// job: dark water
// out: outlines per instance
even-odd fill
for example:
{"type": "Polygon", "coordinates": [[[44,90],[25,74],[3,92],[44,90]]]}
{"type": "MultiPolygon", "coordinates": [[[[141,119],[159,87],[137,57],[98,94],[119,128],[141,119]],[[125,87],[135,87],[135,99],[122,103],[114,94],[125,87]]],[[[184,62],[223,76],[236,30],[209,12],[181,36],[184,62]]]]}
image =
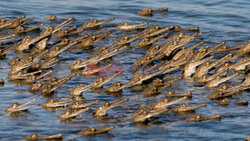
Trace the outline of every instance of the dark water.
{"type": "MultiPolygon", "coordinates": [[[[64,110],[58,110],[54,112],[47,111],[39,106],[31,109],[23,116],[17,118],[7,115],[4,110],[8,106],[15,102],[25,102],[34,98],[40,99],[36,103],[44,103],[46,98],[27,92],[28,86],[18,86],[7,81],[7,77],[10,67],[8,64],[9,60],[0,60],[0,78],[6,79],[4,87],[0,87],[0,137],[4,140],[18,140],[27,135],[34,133],[41,135],[48,135],[60,133],[64,133],[64,139],[83,140],[171,140],[242,140],[250,135],[250,111],[248,107],[238,106],[233,104],[223,107],[217,105],[212,101],[205,97],[213,91],[202,87],[195,87],[194,84],[186,82],[182,80],[177,82],[170,88],[165,89],[164,91],[174,90],[178,93],[192,91],[194,95],[191,104],[200,104],[205,103],[209,105],[205,108],[201,108],[196,111],[206,115],[213,115],[218,114],[222,115],[222,121],[207,121],[199,123],[190,123],[184,120],[192,115],[162,114],[156,122],[152,122],[145,126],[140,126],[132,124],[129,120],[131,116],[138,108],[128,110],[120,108],[114,108],[107,113],[116,116],[122,115],[121,121],[113,120],[98,120],[92,117],[91,113],[82,113],[76,122],[66,123],[60,121],[57,116],[64,110]],[[115,125],[115,129],[108,134],[99,135],[94,137],[77,136],[76,133],[91,126],[97,127],[105,127],[115,125]]],[[[147,22],[151,25],[157,24],[161,26],[175,25],[179,25],[183,27],[190,27],[199,26],[207,45],[213,45],[222,41],[227,41],[227,46],[233,46],[248,42],[250,39],[250,2],[247,0],[215,0],[205,1],[191,0],[170,1],[158,0],[145,2],[141,0],[133,0],[123,1],[113,0],[101,1],[93,0],[88,2],[79,0],[41,0],[37,1],[31,0],[0,0],[0,17],[16,17],[24,14],[28,17],[34,17],[37,21],[41,21],[41,18],[54,14],[60,17],[76,17],[74,24],[81,24],[93,18],[104,19],[112,17],[117,19],[109,24],[116,25],[125,22],[138,23],[143,22],[147,22]],[[165,7],[169,7],[169,12],[165,13],[158,13],[151,17],[140,17],[136,13],[142,9],[149,7],[155,9],[165,7]]],[[[88,91],[82,94],[88,101],[92,101],[96,99],[103,101],[115,101],[125,98],[130,98],[129,102],[122,104],[129,107],[134,107],[137,105],[149,105],[165,97],[162,95],[155,97],[144,97],[140,92],[136,92],[128,88],[123,91],[122,97],[116,97],[103,93],[99,94],[92,91],[88,91]]],[[[112,58],[115,64],[124,66],[123,75],[114,79],[104,86],[106,87],[117,81],[128,82],[132,74],[127,69],[146,52],[138,49],[139,50],[127,51],[112,58]]],[[[68,96],[71,89],[80,83],[87,84],[95,80],[95,78],[88,78],[80,76],[71,80],[66,83],[55,92],[59,96],[68,96]]],[[[71,73],[68,69],[69,63],[73,62],[71,58],[78,59],[83,59],[87,57],[88,53],[78,54],[72,54],[68,57],[66,53],[64,55],[65,59],[57,66],[55,75],[61,77],[71,73]]],[[[250,100],[250,96],[249,92],[242,92],[240,99],[250,100]]],[[[16,56],[12,51],[6,56],[10,59],[16,56]]]]}

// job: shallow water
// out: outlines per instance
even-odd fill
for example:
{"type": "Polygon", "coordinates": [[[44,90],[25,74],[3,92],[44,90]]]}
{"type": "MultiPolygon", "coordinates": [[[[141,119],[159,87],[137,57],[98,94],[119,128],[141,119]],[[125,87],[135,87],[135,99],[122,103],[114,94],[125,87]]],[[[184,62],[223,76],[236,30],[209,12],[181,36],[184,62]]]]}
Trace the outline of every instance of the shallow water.
{"type": "MultiPolygon", "coordinates": [[[[208,121],[197,123],[189,123],[184,120],[192,115],[164,114],[160,115],[156,121],[150,123],[146,126],[135,125],[129,121],[131,114],[137,110],[136,105],[149,105],[165,97],[161,95],[154,97],[145,97],[139,92],[134,91],[128,88],[124,89],[122,96],[116,97],[102,93],[100,94],[92,91],[88,91],[82,94],[88,101],[92,101],[96,99],[103,101],[115,101],[125,98],[131,99],[122,105],[135,108],[128,110],[121,108],[115,108],[110,110],[107,114],[117,116],[124,116],[121,121],[113,120],[98,120],[92,117],[92,113],[84,113],[79,116],[75,122],[67,123],[61,122],[57,116],[64,110],[58,110],[54,112],[47,111],[39,106],[31,109],[23,116],[17,118],[7,115],[4,110],[10,105],[15,102],[25,102],[38,97],[37,103],[42,103],[46,101],[46,98],[27,92],[28,86],[21,86],[7,81],[8,72],[10,71],[9,60],[16,56],[15,52],[11,52],[7,54],[8,60],[0,60],[0,78],[6,79],[4,87],[0,87],[0,137],[4,140],[17,140],[32,133],[37,133],[40,135],[48,135],[60,133],[64,133],[64,139],[83,140],[155,140],[229,140],[242,140],[250,135],[250,111],[248,107],[231,104],[225,107],[220,106],[205,97],[213,91],[202,87],[198,87],[194,84],[183,80],[177,82],[170,88],[164,89],[164,91],[174,90],[178,93],[192,91],[194,95],[191,104],[200,104],[205,103],[209,105],[204,108],[197,109],[197,113],[201,113],[207,115],[214,115],[218,114],[222,115],[222,121],[208,121]],[[76,133],[91,126],[96,127],[104,127],[114,125],[115,129],[108,134],[99,135],[92,137],[77,136],[76,133]]],[[[72,24],[81,24],[93,18],[104,19],[113,17],[117,20],[106,24],[110,26],[120,24],[126,22],[136,23],[147,22],[151,25],[157,24],[161,26],[178,25],[185,27],[190,27],[199,26],[207,45],[214,45],[223,41],[227,41],[227,46],[233,46],[248,42],[250,39],[250,2],[247,0],[220,0],[200,1],[196,0],[190,1],[185,0],[175,1],[170,1],[156,0],[152,2],[148,1],[136,0],[121,1],[115,0],[100,1],[94,0],[87,2],[79,0],[41,0],[37,1],[29,0],[0,0],[0,17],[16,17],[24,14],[28,17],[34,17],[37,21],[41,21],[41,18],[54,14],[60,17],[75,17],[76,21],[72,24]],[[169,7],[169,12],[165,13],[157,13],[152,17],[140,17],[136,13],[142,9],[148,7],[155,9],[165,7],[169,7]]],[[[141,49],[136,49],[127,51],[113,57],[113,64],[120,65],[124,67],[123,75],[114,79],[104,86],[106,87],[117,81],[128,82],[132,74],[128,68],[146,52],[141,49]]],[[[72,53],[70,57],[67,52],[61,55],[63,59],[55,69],[55,76],[61,77],[71,73],[68,68],[73,59],[86,59],[90,52],[72,53]]],[[[55,91],[58,96],[68,96],[71,89],[80,83],[87,84],[92,82],[96,79],[80,76],[72,79],[55,91]]],[[[242,92],[240,99],[250,100],[250,92],[242,92]]],[[[111,41],[102,41],[101,44],[111,43],[114,39],[110,39],[111,41]]],[[[174,77],[176,74],[168,76],[169,78],[174,77]]],[[[116,33],[121,36],[124,33],[116,33]]],[[[97,105],[91,107],[93,110],[97,105]]]]}

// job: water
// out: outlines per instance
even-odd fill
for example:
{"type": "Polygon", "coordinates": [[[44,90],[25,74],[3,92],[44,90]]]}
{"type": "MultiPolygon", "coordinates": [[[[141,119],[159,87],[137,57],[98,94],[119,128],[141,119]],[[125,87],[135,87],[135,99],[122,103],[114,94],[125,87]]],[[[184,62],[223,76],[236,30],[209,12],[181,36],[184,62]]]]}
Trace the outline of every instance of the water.
{"type": "MultiPolygon", "coordinates": [[[[115,101],[125,98],[130,98],[129,102],[122,104],[129,107],[134,107],[129,110],[118,108],[114,108],[108,112],[109,115],[120,116],[124,116],[122,119],[100,120],[93,118],[91,113],[84,113],[79,116],[75,122],[67,123],[61,122],[57,116],[64,110],[58,110],[53,112],[47,111],[39,106],[29,110],[30,112],[23,115],[17,118],[7,115],[4,110],[10,105],[15,102],[25,102],[35,98],[39,99],[36,103],[44,103],[47,99],[41,96],[30,93],[27,90],[29,86],[21,86],[7,81],[7,77],[10,67],[8,64],[9,60],[16,56],[13,52],[7,54],[8,60],[0,60],[0,78],[6,79],[4,87],[0,87],[0,137],[4,140],[18,140],[32,133],[37,133],[40,135],[50,135],[59,133],[63,133],[65,140],[73,139],[75,140],[162,140],[242,140],[250,135],[250,111],[248,107],[231,104],[225,107],[219,106],[205,97],[213,91],[202,87],[195,87],[194,84],[186,82],[182,80],[177,82],[170,88],[165,89],[164,91],[174,90],[178,93],[192,91],[194,96],[190,104],[200,104],[205,103],[209,105],[205,108],[200,108],[195,112],[207,115],[213,115],[218,114],[222,115],[222,121],[207,121],[199,123],[189,123],[184,120],[192,115],[165,114],[159,115],[159,119],[144,126],[135,125],[129,121],[131,114],[137,110],[136,105],[149,105],[165,97],[161,95],[154,97],[145,97],[139,92],[134,91],[128,88],[123,91],[122,96],[116,97],[103,93],[99,94],[92,91],[88,91],[82,94],[88,101],[92,101],[96,99],[103,101],[115,101]],[[92,137],[76,136],[78,132],[91,126],[98,127],[105,127],[115,125],[115,129],[108,134],[99,135],[92,137]]],[[[136,0],[121,1],[115,0],[100,1],[94,0],[90,1],[70,0],[66,1],[48,0],[33,1],[29,0],[10,0],[8,1],[0,0],[0,17],[16,17],[24,14],[28,17],[33,17],[40,22],[41,18],[54,14],[60,17],[75,17],[76,21],[72,24],[81,24],[93,18],[104,19],[112,17],[117,19],[109,24],[110,26],[120,24],[124,22],[138,23],[147,22],[151,25],[157,24],[161,26],[175,25],[179,25],[183,27],[190,27],[199,26],[207,45],[214,45],[223,41],[227,41],[227,46],[233,46],[248,42],[250,39],[250,2],[247,0],[220,0],[200,1],[196,0],[190,1],[183,0],[177,1],[172,1],[156,0],[152,2],[148,1],[136,0]],[[136,13],[142,9],[148,7],[154,9],[168,7],[170,12],[164,13],[157,13],[152,17],[140,17],[136,13]]],[[[113,57],[114,64],[123,66],[124,70],[123,75],[114,79],[104,86],[106,87],[117,81],[128,82],[132,74],[127,70],[131,65],[145,53],[145,51],[138,49],[127,51],[117,56],[113,57]]],[[[61,77],[71,72],[67,69],[69,64],[73,62],[72,58],[75,59],[86,59],[88,52],[63,54],[64,58],[57,67],[55,75],[61,77]]],[[[67,96],[72,88],[80,83],[88,84],[96,79],[80,76],[71,80],[66,83],[55,92],[59,96],[67,96]]],[[[249,101],[249,92],[242,92],[240,99],[245,99],[249,101]]],[[[93,110],[97,105],[91,106],[93,110]]],[[[120,35],[124,33],[116,33],[120,35]]]]}

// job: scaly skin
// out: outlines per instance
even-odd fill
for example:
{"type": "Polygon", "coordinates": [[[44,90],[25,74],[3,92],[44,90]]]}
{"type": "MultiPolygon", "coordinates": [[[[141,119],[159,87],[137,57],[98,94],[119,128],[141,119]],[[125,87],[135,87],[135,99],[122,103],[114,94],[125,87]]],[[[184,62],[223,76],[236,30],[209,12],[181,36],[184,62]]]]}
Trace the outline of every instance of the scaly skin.
{"type": "Polygon", "coordinates": [[[75,102],[67,107],[70,109],[80,109],[85,108],[89,106],[100,102],[100,100],[96,100],[91,102],[85,103],[79,102],[75,102]]]}
{"type": "Polygon", "coordinates": [[[144,31],[141,33],[145,35],[150,34],[159,30],[161,28],[157,25],[154,25],[144,30],[144,31]]]}
{"type": "Polygon", "coordinates": [[[57,57],[59,54],[68,49],[78,43],[76,42],[72,42],[70,43],[66,46],[62,48],[56,46],[49,51],[46,55],[49,59],[50,58],[57,57]]]}
{"type": "Polygon", "coordinates": [[[134,123],[141,123],[146,122],[149,118],[154,116],[157,115],[158,115],[167,111],[169,110],[166,108],[165,109],[155,110],[150,110],[142,109],[138,111],[132,115],[132,119],[130,121],[134,123]]]}
{"type": "Polygon", "coordinates": [[[57,18],[57,16],[56,15],[53,15],[46,17],[41,20],[56,20],[57,18]]]}
{"type": "Polygon", "coordinates": [[[159,94],[161,90],[162,90],[168,87],[171,87],[171,83],[175,82],[176,81],[181,79],[183,77],[178,77],[176,78],[165,82],[161,82],[157,83],[157,81],[156,81],[153,82],[147,85],[149,85],[149,88],[145,89],[142,93],[144,94],[142,95],[149,96],[155,96],[159,94]]]}
{"type": "MultiPolygon", "coordinates": [[[[3,59],[6,58],[6,53],[11,50],[13,49],[21,43],[18,43],[8,48],[3,50],[4,49],[0,49],[0,59],[3,58],[3,59]]],[[[0,41],[0,43],[1,43],[1,42],[0,41]]]]}
{"type": "Polygon", "coordinates": [[[213,58],[215,57],[211,56],[210,57],[200,60],[192,60],[187,63],[184,67],[183,77],[185,78],[189,78],[196,72],[196,68],[200,65],[212,59],[213,58]]]}
{"type": "Polygon", "coordinates": [[[149,96],[155,96],[159,94],[160,92],[161,91],[157,89],[159,88],[155,86],[151,86],[150,88],[146,89],[141,93],[145,96],[151,97],[149,96]]]}
{"type": "Polygon", "coordinates": [[[41,83],[36,83],[32,85],[31,85],[29,89],[27,90],[32,93],[36,93],[36,92],[40,91],[43,86],[43,84],[41,83]]]}
{"type": "Polygon", "coordinates": [[[62,47],[68,45],[70,41],[68,38],[63,38],[65,39],[60,40],[60,42],[53,44],[52,42],[51,45],[54,45],[56,47],[57,46],[58,47],[62,47]]]}
{"type": "Polygon", "coordinates": [[[80,84],[73,88],[70,93],[70,96],[78,96],[82,94],[82,92],[86,91],[87,90],[93,86],[94,85],[92,82],[91,84],[84,86],[82,85],[84,84],[80,84]]]}
{"type": "Polygon", "coordinates": [[[239,90],[234,90],[236,91],[226,92],[218,92],[208,95],[207,98],[212,99],[218,99],[228,97],[233,95],[239,92],[239,90]]]}
{"type": "Polygon", "coordinates": [[[23,14],[22,16],[8,20],[4,20],[0,25],[0,29],[5,28],[12,25],[13,23],[19,20],[26,18],[25,14],[24,16],[23,14]]]}
{"type": "Polygon", "coordinates": [[[85,67],[89,64],[96,64],[103,60],[111,57],[119,53],[125,51],[128,47],[126,46],[122,46],[124,47],[119,47],[111,50],[107,49],[101,52],[100,54],[96,55],[89,59],[85,61],[80,60],[76,60],[73,64],[70,65],[70,69],[73,70],[75,70],[80,69],[85,67]]]}
{"type": "Polygon", "coordinates": [[[218,77],[225,76],[227,74],[227,70],[223,70],[225,71],[218,72],[212,75],[205,75],[198,79],[196,81],[200,83],[206,83],[215,79],[218,77]]]}
{"type": "Polygon", "coordinates": [[[52,73],[54,71],[52,70],[51,70],[47,72],[38,76],[33,75],[29,76],[26,80],[25,78],[25,82],[29,84],[33,83],[42,78],[43,78],[48,75],[52,73]]]}
{"type": "Polygon", "coordinates": [[[230,69],[236,71],[242,71],[246,70],[246,67],[250,65],[250,58],[244,58],[239,61],[235,63],[230,65],[229,68],[230,69]]]}
{"type": "Polygon", "coordinates": [[[0,86],[3,86],[4,84],[4,80],[2,79],[0,79],[0,86]]]}
{"type": "Polygon", "coordinates": [[[45,30],[40,33],[41,34],[33,38],[29,36],[27,36],[22,40],[20,45],[15,48],[17,52],[21,52],[25,50],[29,50],[30,45],[39,41],[51,35],[54,29],[52,26],[47,26],[45,30]]]}
{"type": "Polygon", "coordinates": [[[70,18],[66,20],[60,24],[54,27],[50,26],[47,26],[45,30],[41,32],[39,36],[33,38],[29,36],[27,36],[22,40],[20,45],[16,47],[16,51],[19,52],[21,52],[25,50],[29,50],[29,46],[32,44],[37,42],[51,35],[59,30],[66,25],[73,21],[73,18],[70,18]]]}
{"type": "Polygon", "coordinates": [[[179,26],[175,26],[174,29],[176,31],[188,31],[199,32],[199,27],[189,28],[182,28],[179,26]]]}
{"type": "Polygon", "coordinates": [[[121,100],[113,103],[105,102],[103,104],[96,108],[96,109],[93,115],[96,117],[102,117],[107,115],[107,111],[112,108],[119,105],[120,104],[125,102],[129,100],[128,98],[121,100]]]}
{"type": "Polygon", "coordinates": [[[216,49],[216,52],[227,52],[236,50],[240,50],[239,49],[244,47],[244,44],[242,44],[241,45],[230,47],[224,46],[220,47],[222,48],[216,49]]]}
{"type": "Polygon", "coordinates": [[[189,97],[187,98],[192,97],[192,93],[190,92],[185,93],[177,94],[173,91],[168,91],[170,92],[166,92],[164,95],[167,97],[189,97]]]}
{"type": "Polygon", "coordinates": [[[224,41],[219,44],[210,48],[208,47],[210,46],[206,46],[202,48],[201,48],[194,54],[193,59],[201,60],[202,59],[206,56],[213,52],[215,52],[219,49],[224,47],[226,42],[224,41]]]}
{"type": "Polygon", "coordinates": [[[223,78],[219,76],[212,80],[208,82],[207,82],[205,86],[209,88],[219,87],[218,86],[218,85],[226,81],[227,81],[232,78],[238,75],[238,73],[234,73],[236,74],[232,74],[231,76],[225,77],[223,78]]]}
{"type": "Polygon", "coordinates": [[[53,59],[46,60],[44,63],[40,65],[40,69],[48,69],[52,67],[58,63],[59,61],[59,59],[57,58],[51,58],[53,59]]]}
{"type": "Polygon", "coordinates": [[[43,72],[40,70],[38,71],[37,71],[29,73],[24,73],[21,71],[17,72],[13,74],[9,74],[8,79],[12,81],[15,80],[22,80],[30,78],[29,77],[38,73],[39,73],[43,72]]]}
{"type": "Polygon", "coordinates": [[[114,126],[110,126],[110,127],[95,129],[97,128],[91,127],[89,128],[79,132],[78,135],[91,136],[93,136],[99,134],[108,133],[108,131],[114,129],[114,126]]]}
{"type": "Polygon", "coordinates": [[[194,40],[196,36],[202,34],[200,33],[195,33],[191,35],[186,35],[185,33],[181,32],[176,34],[178,35],[176,36],[171,37],[173,38],[173,42],[171,46],[167,46],[170,44],[169,43],[162,45],[167,47],[165,47],[165,50],[162,50],[166,56],[169,56],[174,50],[179,48],[180,47],[194,40]]]}
{"type": "Polygon", "coordinates": [[[245,54],[250,52],[250,40],[249,42],[244,45],[246,46],[244,46],[235,53],[237,54],[245,54]]]}
{"type": "Polygon", "coordinates": [[[54,90],[55,90],[69,80],[73,77],[77,75],[76,74],[72,74],[68,76],[67,76],[55,81],[53,85],[53,83],[47,84],[44,86],[43,87],[40,92],[41,92],[42,95],[48,95],[54,92],[54,90]]]}
{"type": "Polygon", "coordinates": [[[179,51],[174,55],[172,59],[175,60],[177,60],[181,58],[182,57],[193,56],[194,52],[194,50],[193,49],[205,43],[203,42],[205,41],[202,41],[190,47],[182,47],[180,51],[179,51]]]}
{"type": "Polygon", "coordinates": [[[207,105],[205,104],[196,105],[192,106],[186,103],[185,103],[183,104],[182,104],[178,106],[171,109],[171,111],[176,112],[185,112],[194,111],[194,110],[199,108],[204,107],[207,105]]]}
{"type": "Polygon", "coordinates": [[[33,49],[33,52],[38,53],[39,53],[44,50],[45,50],[47,45],[48,39],[49,38],[44,38],[44,39],[38,42],[33,49]]]}
{"type": "Polygon", "coordinates": [[[93,28],[101,26],[100,25],[105,23],[111,21],[115,20],[115,18],[109,18],[109,19],[98,21],[97,19],[93,19],[87,22],[80,27],[82,28],[93,28]]]}
{"type": "Polygon", "coordinates": [[[115,41],[114,42],[110,47],[107,48],[111,48],[115,46],[119,46],[126,45],[130,44],[130,42],[135,41],[137,39],[141,38],[142,35],[135,35],[137,36],[130,37],[126,36],[122,37],[119,39],[115,41]]]}
{"type": "Polygon", "coordinates": [[[146,66],[145,65],[149,64],[155,60],[159,60],[166,56],[170,55],[175,49],[179,48],[185,44],[186,44],[194,40],[195,36],[200,34],[201,33],[196,33],[192,35],[187,35],[183,33],[179,33],[174,35],[171,37],[171,40],[161,46],[156,46],[150,49],[149,49],[148,53],[144,56],[144,58],[139,61],[134,64],[136,64],[135,68],[136,70],[138,66],[142,65],[146,66]]]}
{"type": "Polygon", "coordinates": [[[175,104],[182,101],[187,99],[187,97],[183,97],[170,101],[166,98],[163,99],[157,102],[152,105],[151,105],[149,109],[152,110],[158,110],[167,108],[169,105],[175,104]]]}
{"type": "Polygon", "coordinates": [[[95,35],[91,36],[85,40],[84,40],[81,42],[79,42],[81,43],[74,48],[83,49],[88,49],[92,46],[95,45],[93,44],[99,41],[107,36],[108,36],[112,33],[111,32],[107,32],[103,34],[95,35]]]}
{"type": "Polygon", "coordinates": [[[118,28],[120,30],[129,30],[142,29],[148,27],[143,25],[148,25],[148,23],[147,22],[143,23],[136,24],[132,25],[132,24],[128,22],[124,22],[126,23],[116,26],[116,28],[118,28]]]}
{"type": "Polygon", "coordinates": [[[149,38],[157,35],[167,31],[174,28],[174,26],[173,25],[169,25],[171,26],[160,28],[160,30],[158,26],[151,28],[151,30],[147,30],[143,31],[143,33],[141,34],[143,34],[142,37],[143,38],[149,38]]]}
{"type": "Polygon", "coordinates": [[[47,136],[40,136],[36,134],[32,134],[30,135],[25,137],[26,140],[62,140],[63,136],[63,134],[59,134],[47,136]]]}
{"type": "Polygon", "coordinates": [[[206,62],[197,68],[197,69],[194,75],[193,74],[193,78],[198,79],[196,78],[201,78],[202,76],[207,75],[207,74],[212,68],[217,67],[223,64],[228,61],[230,61],[231,57],[232,59],[232,54],[227,54],[227,55],[220,59],[214,62],[206,62]]]}
{"type": "Polygon", "coordinates": [[[103,78],[98,79],[95,81],[93,87],[92,85],[92,89],[99,88],[100,88],[106,83],[110,81],[114,78],[122,74],[120,73],[122,72],[119,72],[109,77],[103,79],[103,78]]]}
{"type": "MultiPolygon", "coordinates": [[[[226,76],[227,73],[229,69],[229,63],[226,63],[217,68],[212,76],[220,75],[221,76],[226,76]]],[[[211,80],[211,79],[210,78],[210,80],[211,80]]]]}
{"type": "Polygon", "coordinates": [[[66,107],[71,104],[72,100],[73,99],[69,99],[61,101],[54,99],[50,99],[52,100],[49,100],[42,104],[42,107],[47,108],[53,108],[66,107]]]}
{"type": "Polygon", "coordinates": [[[166,11],[167,13],[168,9],[169,8],[165,8],[153,10],[150,8],[146,8],[142,10],[143,11],[138,12],[138,15],[142,16],[146,16],[150,17],[153,16],[153,13],[162,11],[166,11]]]}
{"type": "Polygon", "coordinates": [[[15,34],[21,34],[31,32],[31,31],[39,29],[45,25],[42,23],[41,24],[31,27],[26,27],[20,26],[15,29],[15,31],[14,29],[12,33],[15,34]]]}
{"type": "Polygon", "coordinates": [[[90,110],[90,109],[88,106],[87,108],[75,110],[74,111],[72,110],[68,110],[64,112],[58,116],[60,120],[64,121],[65,120],[76,117],[78,115],[82,113],[90,110]]]}
{"type": "Polygon", "coordinates": [[[68,18],[66,18],[65,21],[64,21],[61,23],[55,26],[53,32],[52,30],[52,34],[56,33],[57,32],[65,26],[69,24],[74,21],[74,18],[72,17],[68,18]]]}
{"type": "Polygon", "coordinates": [[[223,105],[227,105],[231,103],[237,104],[240,105],[248,105],[248,101],[246,100],[233,102],[226,98],[218,101],[216,101],[216,104],[223,105]]]}
{"type": "Polygon", "coordinates": [[[54,37],[57,39],[62,38],[69,35],[69,33],[75,31],[77,28],[77,26],[72,26],[70,27],[69,27],[65,29],[59,31],[54,34],[54,37]]]}
{"type": "Polygon", "coordinates": [[[5,29],[13,29],[19,26],[20,24],[21,26],[22,20],[18,19],[20,20],[17,20],[13,21],[10,25],[5,27],[5,29]]]}
{"type": "Polygon", "coordinates": [[[10,114],[12,113],[23,112],[21,111],[26,111],[32,107],[24,107],[25,106],[31,103],[36,100],[38,99],[35,98],[25,103],[21,104],[15,103],[10,106],[6,109],[6,112],[10,114]],[[22,108],[23,106],[24,108],[22,108]]]}
{"type": "Polygon", "coordinates": [[[81,93],[91,88],[101,88],[104,84],[108,82],[117,76],[121,74],[122,73],[118,73],[116,74],[115,74],[112,76],[105,78],[100,78],[95,81],[92,83],[88,85],[84,86],[81,84],[77,85],[75,88],[74,87],[70,93],[70,96],[77,96],[81,95],[81,93]]]}
{"type": "Polygon", "coordinates": [[[221,120],[221,116],[220,115],[216,115],[208,117],[204,117],[199,114],[195,115],[193,117],[186,119],[186,121],[191,122],[199,122],[209,120],[219,120],[220,121],[221,120]]]}
{"type": "Polygon", "coordinates": [[[157,37],[151,38],[145,38],[138,42],[137,42],[135,46],[138,47],[142,47],[150,45],[158,40],[167,36],[169,34],[167,33],[166,33],[162,35],[157,37]]]}
{"type": "Polygon", "coordinates": [[[114,92],[118,92],[122,90],[123,87],[124,89],[124,85],[120,82],[118,81],[116,82],[105,89],[106,92],[112,92],[110,93],[114,92]]]}
{"type": "Polygon", "coordinates": [[[40,58],[48,51],[46,50],[39,53],[40,54],[33,55],[29,55],[26,57],[21,59],[14,64],[10,72],[9,73],[10,75],[18,72],[23,70],[24,69],[31,67],[34,64],[40,62],[40,58]]]}

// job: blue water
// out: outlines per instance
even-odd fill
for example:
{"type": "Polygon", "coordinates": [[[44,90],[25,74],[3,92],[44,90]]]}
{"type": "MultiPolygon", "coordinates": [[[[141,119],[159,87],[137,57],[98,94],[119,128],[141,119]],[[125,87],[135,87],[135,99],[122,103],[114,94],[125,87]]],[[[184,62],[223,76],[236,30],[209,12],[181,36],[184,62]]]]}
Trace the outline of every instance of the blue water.
{"type": "MultiPolygon", "coordinates": [[[[88,91],[82,95],[89,101],[99,99],[102,101],[115,101],[125,98],[130,98],[129,102],[123,104],[131,109],[115,108],[109,111],[107,114],[117,116],[121,115],[125,117],[118,120],[98,120],[92,117],[92,113],[85,113],[81,114],[77,121],[69,123],[61,122],[57,116],[64,110],[58,110],[54,112],[47,111],[39,106],[31,109],[29,113],[17,118],[7,115],[4,110],[10,105],[15,102],[23,103],[34,98],[38,98],[37,104],[44,103],[47,99],[37,95],[27,92],[28,86],[19,86],[14,83],[8,82],[7,77],[10,67],[7,63],[16,55],[13,51],[6,55],[10,60],[0,60],[0,78],[6,79],[4,87],[0,87],[0,137],[4,140],[21,140],[24,136],[34,133],[41,135],[49,135],[63,133],[65,140],[73,139],[74,140],[175,140],[242,140],[250,135],[250,111],[248,107],[231,104],[225,107],[221,107],[205,97],[213,91],[202,87],[195,87],[194,84],[186,82],[183,80],[177,82],[170,88],[165,89],[164,91],[174,90],[178,93],[192,91],[194,95],[192,100],[188,101],[192,104],[200,104],[205,103],[209,105],[205,108],[201,108],[195,111],[206,115],[220,114],[222,117],[222,121],[208,121],[197,123],[191,123],[185,122],[186,118],[193,115],[182,115],[166,113],[159,116],[158,122],[151,122],[145,126],[141,126],[135,125],[129,121],[132,113],[139,109],[137,108],[131,108],[138,105],[145,106],[153,103],[165,97],[162,95],[155,97],[145,97],[139,92],[134,91],[128,88],[124,90],[121,97],[115,97],[105,93],[99,94],[92,91],[88,91]],[[78,132],[91,126],[99,128],[114,125],[115,129],[108,134],[99,135],[92,137],[77,136],[78,132]]],[[[250,39],[250,0],[218,0],[202,1],[195,0],[189,1],[185,0],[173,1],[156,0],[152,1],[132,0],[125,1],[113,0],[100,1],[96,0],[89,1],[73,0],[41,0],[37,1],[31,0],[0,0],[0,17],[10,18],[19,16],[24,14],[28,17],[34,17],[36,22],[42,22],[41,18],[51,15],[56,15],[59,17],[75,17],[76,21],[72,25],[79,25],[93,18],[102,19],[116,17],[115,21],[109,23],[110,26],[121,24],[125,22],[136,23],[147,22],[151,25],[157,24],[160,26],[179,25],[183,27],[192,27],[199,26],[200,30],[203,34],[206,44],[211,46],[226,40],[228,46],[233,46],[248,42],[250,39]],[[153,9],[168,7],[170,12],[164,13],[157,13],[152,17],[139,17],[136,12],[149,7],[153,9]]],[[[128,82],[132,74],[128,70],[131,65],[146,52],[142,50],[136,50],[134,51],[128,51],[114,57],[115,64],[122,65],[124,69],[123,75],[114,79],[105,86],[106,87],[117,81],[128,82]]],[[[72,59],[81,59],[86,58],[87,53],[83,54],[69,54],[66,53],[62,56],[66,58],[57,66],[55,75],[60,76],[64,76],[70,73],[68,69],[69,64],[73,62],[72,59]]],[[[58,96],[67,96],[72,88],[80,83],[87,84],[95,80],[94,78],[88,78],[80,76],[71,80],[66,83],[56,91],[58,96]]],[[[250,92],[242,92],[240,99],[250,101],[250,92]]],[[[97,105],[90,107],[95,108],[97,105]]]]}

